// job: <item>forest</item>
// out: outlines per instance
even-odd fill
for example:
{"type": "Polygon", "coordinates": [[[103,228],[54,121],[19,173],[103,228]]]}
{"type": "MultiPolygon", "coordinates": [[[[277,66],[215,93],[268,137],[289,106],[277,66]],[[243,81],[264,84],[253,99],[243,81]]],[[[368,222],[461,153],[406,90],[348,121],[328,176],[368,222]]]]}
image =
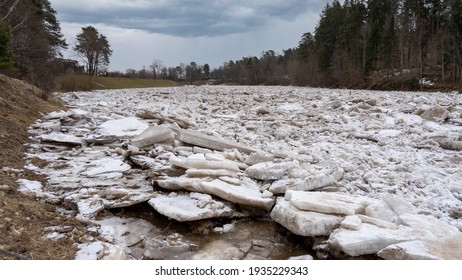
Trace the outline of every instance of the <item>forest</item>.
{"type": "MultiPolygon", "coordinates": [[[[214,69],[207,64],[199,65],[195,62],[183,63],[175,67],[165,67],[160,60],[154,60],[147,70],[144,66],[141,70],[129,69],[125,72],[101,70],[107,75],[140,78],[166,79],[191,83],[197,82],[223,84],[258,85],[290,85],[381,89],[405,89],[416,90],[432,84],[435,88],[460,89],[462,85],[462,0],[347,0],[340,2],[335,0],[325,5],[314,31],[303,34],[298,45],[279,53],[273,50],[262,51],[260,56],[248,56],[235,61],[231,60],[214,69]]],[[[53,59],[60,56],[60,51],[67,47],[54,11],[48,0],[6,0],[0,3],[0,67],[2,73],[24,79],[43,88],[49,87],[53,78],[53,59]]]]}
{"type": "Polygon", "coordinates": [[[61,56],[61,51],[68,46],[61,32],[59,22],[56,17],[56,12],[52,7],[48,0],[3,0],[0,4],[0,67],[1,73],[17,78],[25,80],[47,91],[52,90],[55,74],[54,59],[61,56]]]}
{"type": "Polygon", "coordinates": [[[445,87],[460,87],[462,82],[462,1],[455,0],[345,0],[343,4],[337,1],[327,4],[322,12],[314,34],[305,33],[295,48],[284,50],[282,54],[278,54],[271,50],[262,52],[261,57],[245,57],[240,60],[227,62],[210,74],[217,81],[241,84],[283,84],[338,87],[394,89],[418,89],[426,84],[433,83],[445,87]]]}

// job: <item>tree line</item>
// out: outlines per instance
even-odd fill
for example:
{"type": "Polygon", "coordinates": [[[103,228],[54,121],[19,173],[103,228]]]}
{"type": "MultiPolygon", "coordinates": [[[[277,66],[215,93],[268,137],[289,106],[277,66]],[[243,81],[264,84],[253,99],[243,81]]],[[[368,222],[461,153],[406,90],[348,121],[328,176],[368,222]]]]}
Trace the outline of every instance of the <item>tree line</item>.
{"type": "Polygon", "coordinates": [[[285,50],[280,55],[271,50],[263,52],[260,57],[245,57],[240,60],[227,62],[211,73],[212,77],[221,81],[240,84],[288,84],[318,86],[361,87],[419,88],[424,77],[442,84],[461,86],[462,82],[462,2],[458,0],[345,0],[342,5],[338,0],[327,4],[322,12],[314,34],[304,33],[297,47],[285,50]]]}
{"type": "MultiPolygon", "coordinates": [[[[58,59],[63,57],[61,52],[69,47],[64,38],[55,11],[48,0],[1,0],[0,5],[0,71],[7,75],[25,80],[44,90],[45,95],[54,88],[55,77],[59,72],[58,64],[62,62],[58,59]]],[[[100,68],[106,67],[109,63],[109,58],[112,53],[107,38],[91,26],[82,27],[82,32],[76,36],[76,44],[73,49],[86,65],[87,73],[91,76],[96,75],[100,68]]]]}
{"type": "Polygon", "coordinates": [[[62,49],[68,46],[63,37],[55,11],[48,0],[2,0],[0,3],[0,69],[2,73],[18,78],[23,79],[46,90],[51,90],[55,74],[53,64],[54,58],[59,56],[62,49]]]}
{"type": "Polygon", "coordinates": [[[167,67],[159,64],[157,59],[148,69],[144,68],[138,71],[129,68],[126,73],[116,72],[110,74],[131,77],[157,78],[188,81],[205,80],[211,79],[216,83],[255,85],[292,85],[338,87],[389,89],[421,89],[426,78],[444,87],[460,87],[462,83],[462,1],[458,0],[345,0],[342,5],[339,1],[335,0],[324,7],[314,32],[303,34],[298,46],[277,53],[273,50],[263,51],[260,56],[251,56],[225,62],[218,68],[211,70],[207,63],[203,67],[193,62],[188,64],[183,63],[175,67],[167,67]]]}
{"type": "MultiPolygon", "coordinates": [[[[76,39],[77,43],[72,49],[83,59],[89,76],[100,74],[137,78],[148,78],[192,82],[199,80],[220,83],[255,85],[296,85],[340,87],[406,89],[417,89],[421,87],[425,78],[444,86],[457,87],[462,86],[462,0],[345,0],[343,4],[335,0],[325,6],[313,33],[305,33],[297,46],[278,53],[272,50],[263,51],[260,56],[249,56],[235,61],[231,60],[212,70],[208,64],[200,65],[195,62],[183,63],[174,67],[167,67],[159,60],[154,60],[152,64],[139,70],[129,69],[124,72],[106,70],[112,53],[108,40],[92,26],[83,27],[76,39]]],[[[48,0],[1,0],[0,5],[0,71],[9,75],[24,79],[44,89],[51,89],[56,69],[53,64],[61,55],[61,51],[68,47],[62,35],[56,14],[48,0]]]]}
{"type": "Polygon", "coordinates": [[[195,62],[190,62],[189,64],[181,63],[177,66],[173,67],[166,66],[160,59],[154,59],[147,69],[144,65],[141,70],[128,69],[124,72],[118,71],[112,71],[106,72],[106,76],[117,77],[151,79],[158,79],[187,82],[191,83],[197,81],[208,81],[211,77],[211,69],[209,64],[200,65],[195,62]]]}

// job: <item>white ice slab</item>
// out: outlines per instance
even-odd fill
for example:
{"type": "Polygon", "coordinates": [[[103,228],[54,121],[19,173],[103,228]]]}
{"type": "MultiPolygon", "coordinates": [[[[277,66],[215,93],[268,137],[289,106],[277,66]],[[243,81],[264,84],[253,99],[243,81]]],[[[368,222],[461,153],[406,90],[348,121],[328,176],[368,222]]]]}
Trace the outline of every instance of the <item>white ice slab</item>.
{"type": "Polygon", "coordinates": [[[107,121],[100,125],[99,129],[99,133],[105,135],[109,135],[122,137],[127,136],[133,136],[138,135],[148,128],[149,126],[148,124],[133,117],[128,118],[124,118],[115,120],[111,120],[107,121]]]}
{"type": "Polygon", "coordinates": [[[391,245],[382,250],[377,253],[379,257],[389,260],[462,260],[462,234],[458,234],[458,235],[451,237],[435,240],[421,240],[405,242],[391,245]]]}
{"type": "Polygon", "coordinates": [[[430,232],[403,226],[401,226],[397,229],[389,229],[366,223],[363,223],[359,230],[352,230],[341,228],[334,231],[329,238],[328,243],[332,248],[340,250],[351,256],[357,256],[370,254],[374,254],[390,245],[408,241],[433,238],[433,236],[430,232]]]}
{"type": "Polygon", "coordinates": [[[373,202],[373,200],[344,194],[335,193],[313,192],[294,191],[288,190],[285,195],[285,198],[295,207],[301,210],[317,212],[329,214],[353,215],[355,214],[364,211],[365,208],[373,202]]]}
{"type": "Polygon", "coordinates": [[[39,139],[43,142],[48,142],[64,144],[77,146],[79,145],[83,145],[84,141],[80,138],[75,136],[66,134],[58,133],[53,132],[53,133],[48,134],[39,136],[39,139]]]}
{"type": "Polygon", "coordinates": [[[290,202],[281,197],[279,197],[271,213],[271,218],[276,222],[280,224],[295,234],[302,236],[327,236],[335,229],[340,226],[343,219],[342,216],[324,214],[315,212],[303,211],[291,205],[290,202]]]}
{"type": "Polygon", "coordinates": [[[153,198],[149,200],[149,204],[158,212],[168,217],[181,222],[202,220],[205,219],[220,217],[224,217],[239,216],[239,214],[231,204],[222,202],[214,199],[209,195],[206,194],[194,193],[179,194],[174,192],[167,195],[158,194],[153,198]]]}
{"type": "Polygon", "coordinates": [[[124,172],[130,169],[130,165],[129,165],[125,163],[121,160],[107,157],[108,158],[104,158],[97,160],[95,160],[86,165],[86,171],[82,172],[81,175],[90,177],[103,174],[109,173],[120,172],[118,173],[124,172]]]}
{"type": "Polygon", "coordinates": [[[274,204],[274,198],[268,198],[263,196],[258,187],[257,186],[244,183],[239,186],[233,185],[230,184],[218,179],[211,182],[202,182],[201,185],[206,193],[218,196],[228,201],[240,204],[252,206],[267,209],[269,210],[274,204]]]}

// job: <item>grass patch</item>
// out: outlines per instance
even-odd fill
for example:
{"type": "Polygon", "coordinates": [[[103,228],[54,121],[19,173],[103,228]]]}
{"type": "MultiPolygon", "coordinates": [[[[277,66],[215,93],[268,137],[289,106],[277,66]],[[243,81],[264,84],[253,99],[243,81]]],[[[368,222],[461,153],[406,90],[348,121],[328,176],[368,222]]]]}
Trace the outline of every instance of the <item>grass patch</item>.
{"type": "Polygon", "coordinates": [[[85,75],[61,75],[56,80],[56,91],[66,92],[73,91],[86,91],[93,90],[116,89],[139,88],[162,87],[168,87],[177,86],[176,82],[168,80],[142,79],[127,78],[111,77],[92,77],[90,80],[90,77],[85,75]]]}
{"type": "Polygon", "coordinates": [[[177,86],[177,82],[166,80],[144,79],[121,78],[109,77],[97,77],[93,79],[93,89],[115,89],[134,88],[138,88],[161,87],[168,87],[177,86]]]}

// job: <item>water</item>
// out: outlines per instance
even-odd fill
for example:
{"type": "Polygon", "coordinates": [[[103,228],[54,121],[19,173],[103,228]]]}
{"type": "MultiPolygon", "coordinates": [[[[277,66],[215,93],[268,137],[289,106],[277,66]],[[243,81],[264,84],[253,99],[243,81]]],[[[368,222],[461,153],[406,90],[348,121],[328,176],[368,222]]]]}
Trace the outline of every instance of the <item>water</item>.
{"type": "Polygon", "coordinates": [[[158,213],[146,203],[124,208],[111,210],[113,215],[121,217],[142,219],[151,223],[154,227],[149,236],[156,236],[156,239],[173,245],[160,248],[157,240],[154,249],[154,253],[143,254],[143,250],[148,250],[149,244],[141,244],[137,250],[131,250],[134,257],[139,259],[147,257],[157,259],[207,259],[226,259],[230,258],[249,259],[264,259],[283,260],[293,256],[308,255],[316,255],[312,248],[312,239],[294,235],[278,224],[265,217],[238,219],[211,219],[202,221],[181,223],[170,219],[158,213]],[[233,229],[225,233],[213,230],[224,225],[232,225],[233,229]]]}

